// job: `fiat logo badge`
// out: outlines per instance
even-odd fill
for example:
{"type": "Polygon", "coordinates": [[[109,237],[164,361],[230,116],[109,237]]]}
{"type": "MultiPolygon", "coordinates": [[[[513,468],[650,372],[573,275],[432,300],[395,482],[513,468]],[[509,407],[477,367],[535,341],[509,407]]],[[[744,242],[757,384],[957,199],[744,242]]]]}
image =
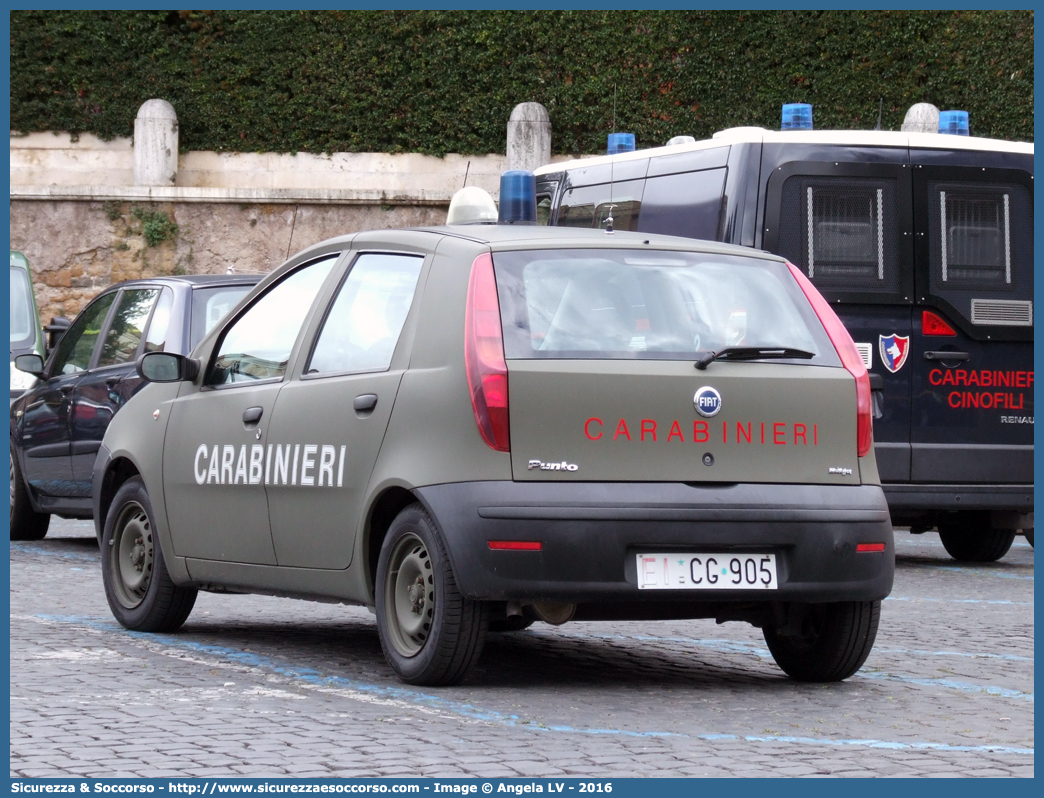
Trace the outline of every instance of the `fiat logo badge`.
{"type": "Polygon", "coordinates": [[[720,393],[714,388],[709,386],[703,386],[696,391],[693,400],[694,408],[701,416],[709,418],[715,416],[720,410],[722,406],[722,401],[720,393]]]}

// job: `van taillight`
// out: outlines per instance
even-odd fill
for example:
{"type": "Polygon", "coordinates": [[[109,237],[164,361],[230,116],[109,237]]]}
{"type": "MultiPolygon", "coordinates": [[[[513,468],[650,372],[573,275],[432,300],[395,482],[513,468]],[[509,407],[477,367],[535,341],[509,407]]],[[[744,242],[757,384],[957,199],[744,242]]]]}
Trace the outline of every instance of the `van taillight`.
{"type": "Polygon", "coordinates": [[[487,253],[476,258],[472,265],[466,305],[465,328],[465,356],[467,377],[476,423],[483,440],[496,451],[510,451],[508,414],[508,385],[499,304],[491,254],[487,253]]]}
{"type": "Polygon", "coordinates": [[[933,312],[925,309],[922,313],[922,334],[928,336],[956,336],[956,332],[951,325],[940,316],[933,312]]]}
{"type": "Polygon", "coordinates": [[[857,451],[859,458],[869,454],[873,443],[871,390],[867,369],[849,333],[833,310],[815,287],[801,271],[788,262],[788,267],[809,301],[828,335],[844,366],[855,377],[857,393],[857,451]]]}

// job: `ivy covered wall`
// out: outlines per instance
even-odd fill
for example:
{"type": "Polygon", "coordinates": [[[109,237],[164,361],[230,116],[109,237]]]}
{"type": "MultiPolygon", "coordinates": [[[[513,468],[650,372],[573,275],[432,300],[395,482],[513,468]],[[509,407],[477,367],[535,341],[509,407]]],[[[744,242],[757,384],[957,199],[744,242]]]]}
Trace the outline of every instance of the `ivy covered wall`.
{"type": "Polygon", "coordinates": [[[731,125],[778,127],[782,102],[812,102],[816,128],[873,128],[883,100],[882,128],[898,129],[908,107],[917,101],[970,111],[973,135],[1033,140],[1033,13],[1029,11],[820,12],[481,12],[11,11],[11,128],[18,132],[61,130],[110,138],[131,135],[138,106],[147,99],[160,97],[173,103],[180,120],[180,147],[185,150],[256,151],[476,153],[503,152],[510,108],[523,101],[543,102],[552,117],[554,153],[596,152],[603,149],[615,115],[617,129],[634,131],[639,147],[661,144],[676,134],[704,137],[731,125]]]}

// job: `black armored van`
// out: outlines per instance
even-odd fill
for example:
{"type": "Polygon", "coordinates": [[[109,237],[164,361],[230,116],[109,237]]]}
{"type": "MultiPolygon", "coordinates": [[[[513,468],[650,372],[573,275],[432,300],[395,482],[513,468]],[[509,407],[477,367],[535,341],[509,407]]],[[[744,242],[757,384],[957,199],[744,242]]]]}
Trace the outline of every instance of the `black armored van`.
{"type": "Polygon", "coordinates": [[[968,137],[966,125],[958,134],[729,128],[702,142],[685,136],[667,146],[552,164],[536,170],[539,222],[558,226],[604,228],[609,217],[615,229],[703,238],[767,250],[783,256],[800,269],[832,304],[856,342],[874,386],[876,458],[894,523],[920,533],[937,527],[947,551],[959,561],[993,561],[1005,555],[1019,529],[1033,543],[1033,144],[968,137]]]}

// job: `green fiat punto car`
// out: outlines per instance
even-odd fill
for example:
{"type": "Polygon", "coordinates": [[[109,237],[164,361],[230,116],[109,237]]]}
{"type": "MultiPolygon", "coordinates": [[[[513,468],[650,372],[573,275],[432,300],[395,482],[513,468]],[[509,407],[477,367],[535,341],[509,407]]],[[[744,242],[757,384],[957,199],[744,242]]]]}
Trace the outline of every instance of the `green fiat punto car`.
{"type": "Polygon", "coordinates": [[[142,355],[137,368],[150,381],[110,423],[94,469],[94,501],[106,594],[115,617],[129,630],[170,632],[187,621],[198,591],[247,592],[372,606],[386,659],[399,678],[414,684],[452,684],[465,678],[479,657],[488,631],[518,631],[533,622],[688,619],[747,622],[761,628],[777,664],[795,680],[838,681],[856,673],[870,652],[894,571],[893,535],[872,448],[872,401],[867,372],[849,335],[808,279],[780,257],[731,246],[664,236],[495,224],[368,232],[329,240],[304,251],[271,273],[187,356],[158,352],[142,355]]]}

